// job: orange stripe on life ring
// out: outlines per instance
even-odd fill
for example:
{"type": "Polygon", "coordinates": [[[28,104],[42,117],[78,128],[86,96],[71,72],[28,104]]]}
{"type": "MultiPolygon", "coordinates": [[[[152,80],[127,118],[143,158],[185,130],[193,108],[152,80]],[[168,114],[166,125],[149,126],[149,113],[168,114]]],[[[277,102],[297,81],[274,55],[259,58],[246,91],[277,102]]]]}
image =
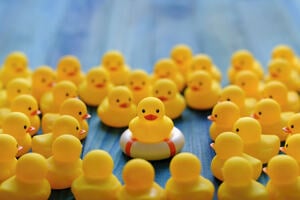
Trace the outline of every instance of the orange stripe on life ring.
{"type": "Polygon", "coordinates": [[[168,144],[170,151],[170,156],[174,156],[176,153],[176,147],[174,143],[172,143],[174,142],[169,139],[165,139],[164,141],[168,144]]]}
{"type": "Polygon", "coordinates": [[[127,155],[131,156],[131,148],[133,144],[136,140],[137,139],[133,138],[126,143],[125,152],[127,155]]]}

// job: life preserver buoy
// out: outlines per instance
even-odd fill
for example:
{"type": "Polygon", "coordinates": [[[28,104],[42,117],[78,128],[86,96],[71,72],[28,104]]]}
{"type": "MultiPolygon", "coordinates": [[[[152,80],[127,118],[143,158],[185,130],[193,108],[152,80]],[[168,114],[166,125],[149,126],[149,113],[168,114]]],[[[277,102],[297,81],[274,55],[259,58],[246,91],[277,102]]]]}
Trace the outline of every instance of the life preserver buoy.
{"type": "Polygon", "coordinates": [[[157,143],[146,143],[140,142],[132,138],[132,134],[130,130],[128,129],[122,133],[120,140],[120,145],[123,152],[127,155],[133,158],[142,158],[148,160],[160,160],[168,158],[173,156],[179,152],[183,148],[185,141],[184,136],[180,130],[175,127],[174,127],[171,132],[171,137],[168,139],[164,141],[157,143]]]}

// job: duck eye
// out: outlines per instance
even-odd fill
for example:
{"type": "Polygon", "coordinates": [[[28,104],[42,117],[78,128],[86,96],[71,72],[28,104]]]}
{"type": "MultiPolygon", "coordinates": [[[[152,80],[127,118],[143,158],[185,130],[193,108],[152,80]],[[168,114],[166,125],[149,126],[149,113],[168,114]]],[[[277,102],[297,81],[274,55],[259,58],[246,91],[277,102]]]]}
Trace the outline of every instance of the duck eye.
{"type": "Polygon", "coordinates": [[[246,85],[245,82],[242,82],[241,85],[244,86],[246,85]]]}
{"type": "Polygon", "coordinates": [[[262,112],[258,112],[259,115],[262,115],[262,112]]]}
{"type": "Polygon", "coordinates": [[[107,80],[105,79],[103,79],[103,83],[106,83],[107,80]]]}
{"type": "Polygon", "coordinates": [[[82,115],[82,112],[81,111],[77,114],[82,115]]]}
{"type": "Polygon", "coordinates": [[[156,113],[159,113],[161,111],[158,109],[156,109],[156,113]]]}
{"type": "Polygon", "coordinates": [[[146,112],[145,109],[142,109],[142,113],[145,113],[146,112]]]}
{"type": "Polygon", "coordinates": [[[133,85],[135,83],[132,81],[131,80],[130,85],[133,85]]]}
{"type": "Polygon", "coordinates": [[[157,90],[154,92],[157,94],[160,92],[157,90]]]}
{"type": "Polygon", "coordinates": [[[277,72],[281,72],[281,69],[279,68],[278,67],[277,72]]]}
{"type": "Polygon", "coordinates": [[[287,145],[286,143],[285,148],[288,148],[288,144],[287,145]]]}
{"type": "Polygon", "coordinates": [[[143,80],[142,85],[145,85],[145,81],[144,82],[143,80]]]}
{"type": "Polygon", "coordinates": [[[239,128],[238,129],[237,127],[236,132],[239,132],[239,128]]]}
{"type": "Polygon", "coordinates": [[[79,130],[79,128],[80,127],[76,126],[76,130],[79,130]]]}
{"type": "Polygon", "coordinates": [[[121,101],[118,99],[116,99],[116,102],[119,103],[121,101]]]}
{"type": "Polygon", "coordinates": [[[130,101],[128,102],[131,102],[131,98],[127,99],[130,101]]]}
{"type": "Polygon", "coordinates": [[[168,94],[171,95],[173,93],[170,91],[168,91],[168,94]]]}
{"type": "Polygon", "coordinates": [[[28,109],[30,112],[32,108],[30,107],[28,107],[28,109]]]}
{"type": "Polygon", "coordinates": [[[203,83],[201,82],[197,83],[201,86],[203,83]]]}
{"type": "Polygon", "coordinates": [[[216,114],[213,116],[216,118],[219,116],[216,114]]]}
{"type": "Polygon", "coordinates": [[[228,101],[231,101],[231,99],[229,98],[225,99],[228,101]]]}
{"type": "Polygon", "coordinates": [[[294,125],[291,125],[291,128],[294,128],[294,125]]]}
{"type": "Polygon", "coordinates": [[[271,96],[270,94],[269,98],[273,98],[272,94],[271,96]]]}
{"type": "Polygon", "coordinates": [[[18,88],[17,93],[21,93],[21,89],[19,89],[18,88]]]}
{"type": "Polygon", "coordinates": [[[91,83],[94,83],[96,81],[93,79],[92,78],[91,83]]]}
{"type": "Polygon", "coordinates": [[[42,83],[45,83],[46,81],[45,77],[44,79],[43,77],[41,80],[42,83]]]}
{"type": "Polygon", "coordinates": [[[67,72],[66,68],[63,68],[63,72],[67,72]]]}
{"type": "Polygon", "coordinates": [[[27,126],[25,124],[24,127],[25,131],[27,128],[27,126]]]}

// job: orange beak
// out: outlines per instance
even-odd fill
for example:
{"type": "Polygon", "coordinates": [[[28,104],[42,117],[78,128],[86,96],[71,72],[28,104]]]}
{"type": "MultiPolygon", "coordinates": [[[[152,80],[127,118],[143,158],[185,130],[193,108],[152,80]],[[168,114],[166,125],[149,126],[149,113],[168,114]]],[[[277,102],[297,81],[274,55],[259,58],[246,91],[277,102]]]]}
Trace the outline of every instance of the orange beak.
{"type": "Polygon", "coordinates": [[[199,91],[197,90],[201,89],[196,86],[192,86],[191,89],[194,91],[199,91]]]}
{"type": "Polygon", "coordinates": [[[238,65],[234,65],[235,70],[239,71],[240,69],[241,71],[241,67],[238,65]]]}
{"type": "Polygon", "coordinates": [[[168,98],[163,96],[159,96],[161,97],[157,97],[162,101],[163,101],[163,102],[168,100],[168,98]]]}
{"type": "Polygon", "coordinates": [[[157,119],[157,116],[152,114],[148,114],[150,115],[146,115],[143,117],[147,120],[153,121],[153,120],[157,119]]]}
{"type": "Polygon", "coordinates": [[[31,116],[40,115],[41,113],[41,111],[40,110],[36,110],[30,113],[31,116]]]}
{"type": "Polygon", "coordinates": [[[211,142],[210,147],[215,150],[214,143],[212,143],[211,142]]]}
{"type": "Polygon", "coordinates": [[[285,147],[281,147],[279,148],[281,152],[286,153],[286,148],[285,147]]]}
{"type": "Polygon", "coordinates": [[[77,73],[75,72],[70,72],[66,75],[71,76],[73,76],[77,73]]]}
{"type": "Polygon", "coordinates": [[[79,135],[82,135],[86,133],[87,131],[83,129],[82,128],[79,132],[79,135]]]}
{"type": "Polygon", "coordinates": [[[138,91],[142,89],[142,87],[136,86],[133,88],[133,90],[138,91]]]}
{"type": "Polygon", "coordinates": [[[22,150],[23,148],[23,146],[19,145],[17,147],[18,152],[22,150]]]}
{"type": "Polygon", "coordinates": [[[289,134],[292,133],[291,129],[288,127],[283,127],[282,129],[285,133],[289,134]]]}
{"type": "Polygon", "coordinates": [[[110,71],[115,71],[119,68],[116,66],[112,66],[108,69],[110,69],[110,71]]]}
{"type": "Polygon", "coordinates": [[[101,88],[105,85],[100,83],[98,84],[96,84],[95,87],[100,88],[101,88]]]}
{"type": "Polygon", "coordinates": [[[83,120],[91,118],[91,115],[87,113],[88,114],[83,115],[82,118],[83,120]]]}
{"type": "Polygon", "coordinates": [[[54,82],[50,82],[47,86],[51,88],[56,84],[54,82]]]}
{"type": "Polygon", "coordinates": [[[126,108],[130,105],[126,103],[123,103],[119,105],[121,106],[120,107],[122,108],[126,108]]]}
{"type": "Polygon", "coordinates": [[[35,129],[35,127],[31,126],[30,125],[26,131],[28,133],[30,133],[34,131],[35,129]]]}
{"type": "Polygon", "coordinates": [[[271,75],[273,78],[277,78],[278,76],[279,75],[275,73],[271,73],[271,75]]]}
{"type": "Polygon", "coordinates": [[[267,167],[264,167],[262,171],[266,174],[268,174],[267,169],[267,167]]]}
{"type": "Polygon", "coordinates": [[[258,115],[255,113],[254,113],[250,116],[258,120],[259,119],[259,115],[258,115]]]}
{"type": "Polygon", "coordinates": [[[209,120],[214,122],[215,120],[216,122],[216,118],[212,115],[210,115],[206,118],[209,120]]]}

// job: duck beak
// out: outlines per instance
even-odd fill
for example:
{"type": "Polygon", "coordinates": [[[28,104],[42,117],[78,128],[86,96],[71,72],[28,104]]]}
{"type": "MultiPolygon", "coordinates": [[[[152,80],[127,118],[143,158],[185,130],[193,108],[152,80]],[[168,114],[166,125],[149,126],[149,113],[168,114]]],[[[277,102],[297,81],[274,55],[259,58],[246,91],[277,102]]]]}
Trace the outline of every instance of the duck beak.
{"type": "Polygon", "coordinates": [[[250,116],[253,118],[258,120],[259,118],[259,116],[255,113],[254,113],[250,116]]]}
{"type": "Polygon", "coordinates": [[[129,105],[127,103],[123,103],[119,105],[121,106],[119,107],[123,108],[127,108],[129,105]]]}
{"type": "Polygon", "coordinates": [[[22,150],[23,148],[24,147],[18,144],[17,148],[18,152],[22,150]]]}
{"type": "Polygon", "coordinates": [[[30,133],[34,131],[35,129],[36,128],[32,126],[28,126],[30,127],[25,131],[28,133],[30,133]]]}
{"type": "Polygon", "coordinates": [[[281,147],[279,148],[282,153],[286,153],[286,148],[285,147],[281,147]]]}
{"type": "Polygon", "coordinates": [[[86,133],[87,131],[83,129],[82,128],[79,132],[79,135],[82,135],[86,133]]]}
{"type": "Polygon", "coordinates": [[[138,91],[142,89],[142,87],[136,86],[132,88],[134,89],[132,90],[138,91]]]}
{"type": "Polygon", "coordinates": [[[51,88],[53,87],[55,83],[54,82],[50,82],[47,86],[51,88]]]}
{"type": "Polygon", "coordinates": [[[268,174],[267,169],[267,167],[265,167],[261,170],[266,174],[268,174]]]}
{"type": "Polygon", "coordinates": [[[283,127],[282,130],[286,133],[288,134],[292,133],[290,128],[288,127],[283,127]]]}
{"type": "Polygon", "coordinates": [[[100,88],[104,87],[104,84],[99,83],[95,85],[95,87],[100,88]]]}
{"type": "Polygon", "coordinates": [[[210,146],[213,150],[215,150],[214,143],[211,143],[210,146]]]}
{"type": "Polygon", "coordinates": [[[153,121],[153,120],[157,119],[157,116],[152,114],[147,114],[149,115],[146,115],[143,117],[147,120],[153,121]]]}
{"type": "Polygon", "coordinates": [[[91,118],[91,115],[87,113],[88,114],[83,115],[82,118],[83,120],[91,118]]]}
{"type": "Polygon", "coordinates": [[[40,110],[36,110],[32,112],[31,111],[31,116],[40,115],[41,113],[41,111],[40,110]]]}
{"type": "Polygon", "coordinates": [[[209,120],[214,122],[215,120],[216,122],[216,118],[212,115],[210,115],[206,118],[209,120]]]}
{"type": "Polygon", "coordinates": [[[159,96],[158,98],[162,101],[163,101],[163,102],[168,100],[168,98],[163,96],[159,96]]]}

